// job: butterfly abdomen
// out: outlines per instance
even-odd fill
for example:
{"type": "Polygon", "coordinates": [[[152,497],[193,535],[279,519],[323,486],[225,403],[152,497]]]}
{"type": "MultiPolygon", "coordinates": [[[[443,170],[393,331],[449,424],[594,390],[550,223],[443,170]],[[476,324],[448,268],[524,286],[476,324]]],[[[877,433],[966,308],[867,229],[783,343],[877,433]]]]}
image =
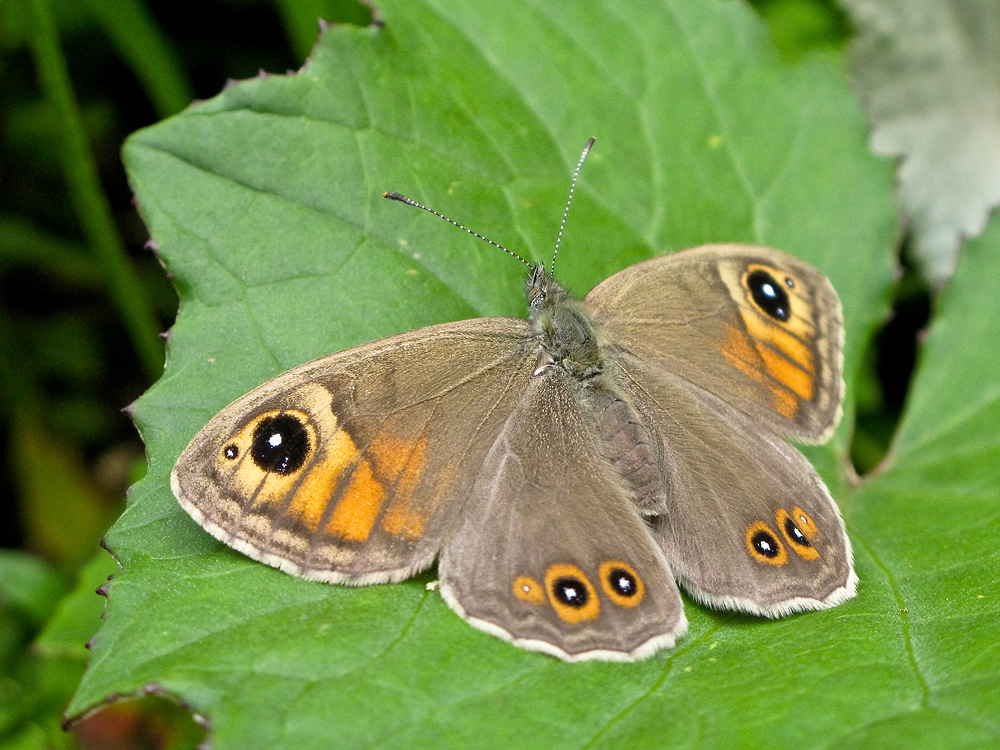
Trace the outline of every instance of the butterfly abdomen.
{"type": "Polygon", "coordinates": [[[665,486],[662,472],[656,451],[641,418],[630,404],[612,390],[599,383],[581,390],[580,396],[603,455],[619,476],[632,499],[643,513],[658,513],[665,509],[665,486]]]}

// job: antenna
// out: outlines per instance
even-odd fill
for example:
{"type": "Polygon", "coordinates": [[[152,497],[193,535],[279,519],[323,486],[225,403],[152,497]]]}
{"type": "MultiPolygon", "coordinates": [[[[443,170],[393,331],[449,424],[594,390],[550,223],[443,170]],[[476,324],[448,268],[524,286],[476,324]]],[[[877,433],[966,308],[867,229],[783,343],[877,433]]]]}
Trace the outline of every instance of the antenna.
{"type": "Polygon", "coordinates": [[[578,177],[584,161],[595,142],[595,138],[591,137],[587,141],[580,157],[573,176],[569,193],[554,249],[550,269],[550,276],[554,278],[554,271],[556,258],[563,234],[578,177]]]}
{"type": "Polygon", "coordinates": [[[382,197],[392,200],[398,201],[424,210],[442,219],[481,240],[496,247],[520,261],[530,269],[533,265],[514,252],[486,237],[472,230],[442,214],[428,207],[410,199],[397,192],[385,192],[382,197]]]}
{"type": "MultiPolygon", "coordinates": [[[[514,257],[529,268],[537,267],[514,252],[503,246],[438,212],[399,193],[390,191],[382,194],[384,198],[404,203],[424,210],[442,219],[456,227],[514,257]]],[[[563,234],[578,177],[584,161],[595,142],[595,138],[591,137],[586,143],[575,170],[572,180],[568,198],[557,237],[553,253],[549,276],[554,276],[555,261],[563,234]]]]}

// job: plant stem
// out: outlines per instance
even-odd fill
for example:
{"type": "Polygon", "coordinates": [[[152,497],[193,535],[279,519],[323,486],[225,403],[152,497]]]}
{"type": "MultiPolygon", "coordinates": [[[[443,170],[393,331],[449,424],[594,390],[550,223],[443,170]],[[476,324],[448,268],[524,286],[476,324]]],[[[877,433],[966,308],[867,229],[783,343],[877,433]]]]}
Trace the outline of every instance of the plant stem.
{"type": "Polygon", "coordinates": [[[108,291],[118,310],[148,377],[153,381],[162,373],[163,351],[158,336],[158,323],[135,275],[123,243],[117,231],[108,202],[101,188],[95,163],[88,145],[82,121],[72,88],[47,0],[26,0],[26,6],[31,12],[31,42],[40,83],[55,112],[56,119],[59,123],[62,152],[60,156],[71,199],[85,235],[104,276],[108,291]]]}

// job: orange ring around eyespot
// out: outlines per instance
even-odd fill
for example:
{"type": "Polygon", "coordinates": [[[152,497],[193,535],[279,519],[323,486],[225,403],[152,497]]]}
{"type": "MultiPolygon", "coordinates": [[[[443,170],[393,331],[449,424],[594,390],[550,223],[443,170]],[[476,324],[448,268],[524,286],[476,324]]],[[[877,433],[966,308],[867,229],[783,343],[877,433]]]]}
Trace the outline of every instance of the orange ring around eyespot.
{"type": "Polygon", "coordinates": [[[535,579],[528,576],[521,575],[516,577],[513,583],[513,592],[515,597],[523,602],[535,605],[539,605],[545,603],[545,593],[542,587],[535,579]]]}
{"type": "Polygon", "coordinates": [[[806,537],[811,541],[819,534],[819,530],[816,524],[806,512],[800,506],[794,506],[792,513],[793,520],[806,537]]]}
{"type": "Polygon", "coordinates": [[[795,518],[787,513],[783,508],[779,508],[776,513],[776,521],[779,529],[791,548],[800,556],[807,560],[816,560],[819,556],[819,552],[812,546],[810,535],[803,529],[801,524],[796,522],[795,518]],[[788,532],[786,525],[790,523],[795,526],[803,535],[807,540],[804,542],[798,540],[788,532]]]}
{"type": "Polygon", "coordinates": [[[777,566],[784,565],[788,559],[787,550],[778,537],[764,522],[758,521],[748,525],[746,532],[746,548],[753,558],[759,562],[777,566]],[[754,544],[754,538],[761,533],[767,534],[773,542],[777,552],[772,558],[758,550],[754,544]]]}
{"type": "Polygon", "coordinates": [[[643,579],[632,566],[620,560],[606,561],[600,565],[599,574],[602,587],[605,593],[615,604],[625,607],[633,607],[640,603],[644,597],[645,589],[643,579]],[[635,584],[635,591],[630,595],[624,595],[613,588],[609,579],[616,570],[621,570],[632,578],[635,584]]]}
{"type": "Polygon", "coordinates": [[[559,617],[564,621],[571,624],[576,624],[583,621],[595,619],[599,613],[600,607],[596,590],[580,568],[574,565],[564,564],[554,564],[547,569],[545,579],[545,588],[551,605],[559,617]],[[571,579],[582,586],[585,595],[582,606],[576,607],[561,601],[556,597],[554,587],[562,579],[571,579]]]}

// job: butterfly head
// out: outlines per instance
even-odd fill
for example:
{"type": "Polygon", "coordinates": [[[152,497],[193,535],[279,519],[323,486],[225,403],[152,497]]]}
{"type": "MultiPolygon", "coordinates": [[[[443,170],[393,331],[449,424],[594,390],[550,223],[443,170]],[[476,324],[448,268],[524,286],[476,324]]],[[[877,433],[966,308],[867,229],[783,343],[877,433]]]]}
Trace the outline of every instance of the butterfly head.
{"type": "Polygon", "coordinates": [[[530,272],[525,280],[525,295],[531,312],[534,316],[546,309],[551,309],[557,306],[565,300],[566,293],[560,284],[556,282],[550,273],[546,270],[544,265],[539,263],[532,266],[530,272]]]}

